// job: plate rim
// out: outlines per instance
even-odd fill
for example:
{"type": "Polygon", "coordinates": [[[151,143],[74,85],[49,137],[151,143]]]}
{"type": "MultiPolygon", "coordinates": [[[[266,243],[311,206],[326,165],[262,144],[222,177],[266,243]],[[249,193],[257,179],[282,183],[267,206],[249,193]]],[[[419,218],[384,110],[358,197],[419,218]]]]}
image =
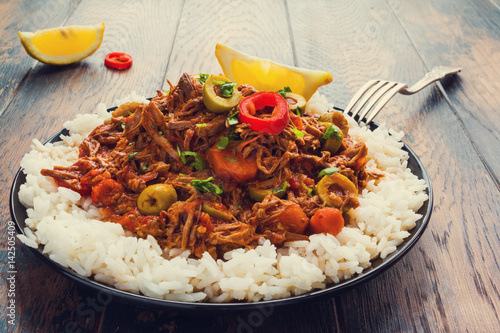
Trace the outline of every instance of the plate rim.
{"type": "MultiPolygon", "coordinates": [[[[123,301],[140,307],[149,309],[153,308],[160,309],[169,308],[179,310],[199,310],[208,312],[215,311],[249,311],[268,307],[297,305],[327,297],[332,297],[339,293],[356,287],[374,278],[394,265],[408,253],[421,237],[428,225],[432,214],[433,202],[433,194],[432,183],[425,167],[415,152],[402,140],[403,145],[402,149],[408,153],[408,167],[410,167],[410,160],[415,163],[415,167],[420,171],[419,179],[424,179],[427,185],[426,191],[428,198],[418,212],[423,216],[417,220],[417,224],[411,231],[409,236],[398,246],[396,250],[383,259],[379,257],[371,261],[371,265],[360,273],[350,278],[331,285],[325,289],[313,290],[302,294],[279,299],[263,300],[256,302],[230,302],[224,303],[206,302],[191,302],[177,301],[155,298],[122,290],[95,280],[90,277],[84,277],[79,275],[74,271],[55,262],[42,252],[42,245],[35,249],[24,244],[41,260],[47,263],[57,272],[68,278],[94,290],[109,293],[114,297],[123,301]],[[373,262],[377,263],[374,268],[373,262]]],[[[17,195],[20,187],[26,177],[21,166],[16,173],[10,191],[10,199],[9,206],[12,219],[19,235],[24,235],[25,221],[19,222],[17,212],[19,205],[26,211],[17,195]]],[[[67,129],[63,128],[44,141],[43,145],[53,142],[60,141],[60,136],[69,133],[67,129]]],[[[375,122],[368,125],[372,131],[379,126],[375,122]]],[[[109,113],[117,107],[107,108],[109,113]]]]}

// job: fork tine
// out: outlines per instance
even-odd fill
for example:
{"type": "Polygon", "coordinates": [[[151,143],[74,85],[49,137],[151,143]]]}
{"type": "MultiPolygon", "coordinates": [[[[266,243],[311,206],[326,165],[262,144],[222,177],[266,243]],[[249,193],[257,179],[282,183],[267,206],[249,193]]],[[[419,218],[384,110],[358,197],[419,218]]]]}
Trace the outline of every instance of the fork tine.
{"type": "Polygon", "coordinates": [[[391,89],[389,91],[381,100],[364,123],[368,125],[373,119],[387,103],[392,97],[402,89],[406,88],[408,85],[401,83],[399,83],[396,85],[391,89]]]}
{"type": "Polygon", "coordinates": [[[354,106],[368,89],[369,89],[378,82],[380,81],[376,80],[371,80],[366,83],[362,86],[352,98],[347,106],[344,111],[347,115],[349,113],[354,106]]]}
{"type": "Polygon", "coordinates": [[[360,115],[358,121],[358,123],[362,123],[361,122],[376,103],[381,99],[384,94],[397,84],[397,82],[393,82],[383,81],[384,85],[378,90],[376,94],[375,94],[370,98],[370,102],[368,104],[364,109],[364,110],[360,115]]]}
{"type": "Polygon", "coordinates": [[[379,81],[373,86],[362,96],[360,101],[357,104],[354,110],[354,111],[351,112],[351,116],[354,118],[362,109],[368,102],[380,89],[386,85],[388,81],[379,81]]]}

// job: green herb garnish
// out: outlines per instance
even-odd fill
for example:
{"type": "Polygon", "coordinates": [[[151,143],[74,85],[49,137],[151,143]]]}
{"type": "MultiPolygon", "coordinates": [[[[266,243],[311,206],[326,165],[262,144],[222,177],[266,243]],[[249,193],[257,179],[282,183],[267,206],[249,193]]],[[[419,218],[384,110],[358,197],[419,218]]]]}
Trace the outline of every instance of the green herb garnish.
{"type": "Polygon", "coordinates": [[[163,134],[162,131],[159,131],[158,134],[161,135],[163,134]]]}
{"type": "Polygon", "coordinates": [[[238,110],[232,114],[231,115],[226,118],[228,119],[226,119],[229,126],[237,125],[239,122],[238,113],[239,115],[239,110],[238,110]]]}
{"type": "Polygon", "coordinates": [[[131,142],[127,145],[129,146],[133,145],[135,142],[131,142]]]}
{"type": "Polygon", "coordinates": [[[142,170],[146,170],[148,168],[148,164],[144,163],[141,168],[142,170]]]}
{"type": "Polygon", "coordinates": [[[229,137],[230,140],[236,140],[240,139],[240,138],[239,134],[235,132],[236,128],[235,127],[231,127],[229,137]]]}
{"type": "Polygon", "coordinates": [[[294,111],[294,112],[297,116],[302,117],[304,111],[302,110],[300,106],[297,105],[294,111]]]}
{"type": "Polygon", "coordinates": [[[288,182],[286,180],[281,187],[273,189],[272,192],[274,193],[278,193],[283,191],[287,191],[286,190],[288,186],[288,182]]]}
{"type": "Polygon", "coordinates": [[[184,155],[189,156],[193,156],[195,160],[193,160],[195,161],[188,164],[189,165],[195,167],[195,169],[199,171],[205,169],[206,167],[204,162],[202,158],[198,153],[190,151],[186,151],[185,150],[184,155]]]}
{"type": "Polygon", "coordinates": [[[332,124],[330,124],[325,132],[325,133],[321,138],[322,140],[326,140],[333,136],[334,137],[335,137],[337,141],[342,141],[342,136],[338,128],[332,124]]]}
{"type": "Polygon", "coordinates": [[[313,190],[312,188],[308,188],[307,190],[307,194],[308,196],[312,196],[313,190]]]}
{"type": "Polygon", "coordinates": [[[209,77],[211,75],[207,74],[204,74],[200,73],[199,76],[200,77],[196,80],[202,84],[204,84],[209,77]]]}
{"type": "Polygon", "coordinates": [[[304,132],[301,131],[295,127],[293,129],[294,134],[298,137],[296,138],[300,138],[304,136],[305,135],[304,132]]]}
{"type": "Polygon", "coordinates": [[[154,124],[152,124],[151,127],[152,129],[156,129],[156,125],[154,124]]]}
{"type": "Polygon", "coordinates": [[[291,87],[285,86],[284,88],[279,90],[277,93],[281,95],[284,98],[286,98],[286,94],[287,92],[291,92],[293,91],[289,88],[291,87]]]}
{"type": "Polygon", "coordinates": [[[221,150],[225,149],[228,145],[229,141],[229,138],[227,137],[221,137],[216,145],[217,148],[221,150]]]}
{"type": "Polygon", "coordinates": [[[335,167],[330,167],[328,168],[322,169],[318,175],[318,177],[320,177],[324,176],[328,174],[329,175],[335,173],[339,171],[339,169],[335,167]]]}
{"type": "Polygon", "coordinates": [[[239,161],[235,158],[234,158],[227,156],[223,156],[230,162],[236,162],[239,161]]]}
{"type": "Polygon", "coordinates": [[[177,151],[178,155],[180,158],[182,163],[185,164],[186,164],[186,160],[185,155],[182,151],[181,153],[179,146],[177,146],[177,151]]]}
{"type": "Polygon", "coordinates": [[[121,124],[120,123],[122,129],[125,129],[125,125],[126,127],[125,122],[122,121],[121,124]]]}
{"type": "Polygon", "coordinates": [[[128,155],[128,159],[133,159],[138,153],[139,152],[134,152],[128,155]]]}
{"type": "Polygon", "coordinates": [[[226,82],[220,85],[221,92],[221,96],[227,98],[228,98],[232,97],[233,93],[233,88],[236,84],[236,82],[226,82]]]}
{"type": "Polygon", "coordinates": [[[206,127],[207,125],[207,123],[200,123],[195,125],[200,128],[202,127],[206,127]]]}
{"type": "Polygon", "coordinates": [[[223,190],[218,186],[210,182],[214,179],[213,177],[209,177],[209,178],[202,180],[193,180],[191,181],[191,185],[197,189],[199,191],[205,193],[213,193],[219,195],[223,193],[223,190]]]}

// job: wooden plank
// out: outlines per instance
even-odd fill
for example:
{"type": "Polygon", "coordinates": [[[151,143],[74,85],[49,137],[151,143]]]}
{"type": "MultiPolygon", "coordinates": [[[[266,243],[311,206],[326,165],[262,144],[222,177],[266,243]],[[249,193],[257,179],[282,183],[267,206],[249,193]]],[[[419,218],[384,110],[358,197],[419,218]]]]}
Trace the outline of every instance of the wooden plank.
{"type": "MultiPolygon", "coordinates": [[[[286,11],[282,2],[257,1],[248,2],[242,1],[227,1],[223,2],[211,1],[198,2],[194,1],[187,1],[176,37],[176,42],[172,50],[166,77],[175,84],[177,80],[183,72],[194,73],[204,72],[213,73],[218,73],[222,72],[214,53],[216,43],[219,42],[249,54],[272,59],[279,62],[293,65],[293,50],[286,20],[286,11]],[[200,14],[204,17],[210,19],[200,19],[200,14]]],[[[164,88],[168,88],[168,84],[164,83],[164,88]]]]}
{"type": "Polygon", "coordinates": [[[78,1],[49,2],[22,1],[0,2],[0,31],[2,31],[2,42],[0,46],[0,82],[2,82],[0,89],[0,117],[14,97],[22,81],[28,74],[35,61],[27,55],[20,43],[18,35],[18,31],[33,31],[50,28],[64,23],[67,18],[74,10],[78,4],[78,1]],[[26,15],[27,11],[31,15],[26,15]]]}
{"type": "MultiPolygon", "coordinates": [[[[81,24],[92,24],[105,21],[106,27],[103,43],[98,51],[80,63],[62,67],[53,67],[38,63],[33,65],[22,84],[17,89],[17,93],[2,116],[2,133],[0,141],[3,148],[0,155],[4,163],[0,185],[2,202],[8,202],[10,186],[23,154],[28,151],[32,139],[37,138],[42,141],[63,127],[64,122],[75,117],[76,113],[93,113],[98,102],[105,102],[111,107],[115,98],[121,98],[134,90],[141,94],[153,95],[163,82],[169,54],[183,3],[175,1],[158,3],[151,1],[135,2],[105,1],[85,1],[64,21],[66,25],[81,24]],[[134,59],[134,65],[128,71],[116,71],[107,69],[103,63],[105,54],[112,51],[130,52],[134,59]]],[[[33,285],[33,281],[47,280],[46,290],[30,296],[30,291],[20,292],[16,310],[19,317],[18,327],[27,327],[31,330],[35,327],[41,331],[65,330],[65,325],[75,321],[83,329],[94,327],[94,323],[88,324],[78,312],[78,305],[86,299],[86,294],[77,289],[77,284],[68,281],[47,267],[39,271],[43,276],[19,276],[18,285],[20,289],[33,285]],[[49,293],[50,297],[46,297],[45,292],[49,293]],[[41,303],[45,308],[39,309],[41,303]],[[59,307],[65,310],[58,312],[59,307]]],[[[19,271],[32,271],[33,257],[19,257],[16,263],[19,267],[19,271]]],[[[3,221],[10,219],[7,209],[1,211],[1,217],[3,221]]],[[[22,54],[20,44],[13,44],[14,54],[22,54]]],[[[16,6],[10,14],[14,17],[21,15],[16,6]]],[[[25,245],[16,247],[19,253],[25,250],[25,245]]],[[[7,255],[3,247],[1,254],[3,261],[7,255]]],[[[11,77],[18,77],[20,72],[11,72],[11,77]]],[[[6,231],[3,223],[1,231],[6,231]]]]}
{"type": "MultiPolygon", "coordinates": [[[[463,80],[455,78],[443,84],[443,91],[434,86],[410,97],[396,96],[376,119],[381,122],[387,121],[390,127],[410,133],[405,139],[421,158],[430,175],[436,196],[435,207],[429,228],[414,249],[397,265],[379,277],[340,297],[341,326],[348,331],[460,331],[464,326],[473,330],[498,327],[498,310],[500,301],[496,292],[499,288],[497,279],[499,258],[498,230],[489,221],[496,221],[500,217],[498,191],[491,181],[473,144],[469,142],[462,122],[455,117],[455,104],[448,105],[448,95],[461,88],[463,80]]],[[[415,46],[406,34],[391,6],[382,1],[372,1],[369,8],[359,1],[345,3],[288,1],[298,64],[305,67],[319,66],[332,72],[335,81],[326,91],[341,107],[345,106],[357,89],[369,79],[378,78],[409,82],[416,82],[428,69],[415,46]],[[322,63],[311,61],[310,54],[319,54],[322,63]],[[301,20],[305,13],[315,18],[301,20]],[[321,38],[315,38],[324,32],[321,38]]],[[[414,13],[407,9],[407,18],[414,13]]]]}
{"type": "Polygon", "coordinates": [[[500,86],[500,10],[495,3],[487,0],[479,1],[464,1],[438,2],[431,1],[407,2],[395,2],[392,6],[413,44],[418,50],[427,67],[431,68],[440,64],[463,67],[457,84],[446,91],[451,100],[455,114],[469,139],[473,141],[477,150],[496,183],[500,187],[500,156],[497,151],[500,146],[500,97],[498,93],[500,86]]]}

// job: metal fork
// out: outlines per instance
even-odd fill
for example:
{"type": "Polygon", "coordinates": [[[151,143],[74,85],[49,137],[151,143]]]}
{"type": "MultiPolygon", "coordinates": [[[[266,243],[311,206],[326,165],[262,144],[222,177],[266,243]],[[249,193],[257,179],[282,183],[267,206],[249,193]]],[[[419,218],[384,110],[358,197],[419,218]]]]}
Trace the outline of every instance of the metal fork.
{"type": "Polygon", "coordinates": [[[419,81],[409,88],[407,84],[381,80],[372,80],[368,82],[362,87],[358,91],[353,97],[344,111],[354,118],[357,115],[363,110],[359,116],[358,123],[364,122],[368,125],[373,119],[394,95],[399,93],[406,95],[411,95],[421,90],[425,87],[436,81],[443,79],[447,75],[460,73],[461,68],[442,66],[434,67],[434,68],[419,81]],[[368,116],[368,113],[373,107],[373,111],[368,116]],[[356,107],[353,111],[354,105],[356,107]]]}

